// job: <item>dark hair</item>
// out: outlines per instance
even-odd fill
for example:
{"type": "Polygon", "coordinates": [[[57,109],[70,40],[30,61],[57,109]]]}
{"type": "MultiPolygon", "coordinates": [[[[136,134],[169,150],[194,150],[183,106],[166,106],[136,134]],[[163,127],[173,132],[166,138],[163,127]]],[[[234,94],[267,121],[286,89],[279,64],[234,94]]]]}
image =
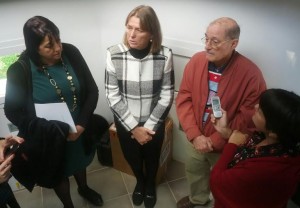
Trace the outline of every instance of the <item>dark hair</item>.
{"type": "Polygon", "coordinates": [[[273,132],[277,134],[279,141],[285,148],[297,150],[299,148],[300,136],[300,97],[293,92],[291,92],[281,89],[269,89],[262,93],[260,100],[259,105],[264,115],[266,122],[266,129],[273,132]]]}
{"type": "MultiPolygon", "coordinates": [[[[150,50],[150,52],[155,53],[159,52],[161,50],[162,38],[162,34],[160,24],[157,16],[155,12],[152,7],[143,5],[140,5],[132,10],[128,15],[125,22],[125,26],[127,26],[128,22],[131,17],[135,16],[140,19],[140,23],[141,29],[142,29],[148,32],[152,35],[152,42],[150,50]]],[[[129,47],[128,40],[127,41],[126,31],[123,39],[123,43],[128,47],[129,47]]]]}
{"type": "Polygon", "coordinates": [[[35,16],[26,21],[25,25],[24,23],[23,32],[25,42],[26,50],[25,52],[29,57],[38,67],[42,65],[41,61],[40,60],[40,56],[38,53],[38,49],[41,43],[47,35],[51,44],[54,40],[56,41],[60,41],[59,29],[58,28],[53,22],[46,18],[41,16],[35,16]]]}

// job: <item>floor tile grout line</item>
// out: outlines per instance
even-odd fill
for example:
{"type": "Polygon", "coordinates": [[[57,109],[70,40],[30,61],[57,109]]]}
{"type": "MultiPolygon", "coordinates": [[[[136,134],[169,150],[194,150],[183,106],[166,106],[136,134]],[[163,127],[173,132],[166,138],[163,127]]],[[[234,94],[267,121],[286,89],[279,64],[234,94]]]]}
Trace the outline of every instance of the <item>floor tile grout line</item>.
{"type": "Polygon", "coordinates": [[[123,198],[121,197],[127,196],[127,198],[129,194],[127,194],[129,193],[125,194],[111,198],[107,200],[104,200],[104,203],[116,200],[116,199],[123,198]]]}
{"type": "Polygon", "coordinates": [[[101,167],[101,168],[89,170],[88,169],[87,174],[92,173],[99,171],[101,171],[112,168],[114,167],[102,166],[101,167]]]}
{"type": "Polygon", "coordinates": [[[175,195],[168,181],[167,185],[169,189],[169,190],[171,193],[175,202],[176,203],[177,203],[175,195]]]}
{"type": "Polygon", "coordinates": [[[168,181],[166,182],[171,183],[172,183],[183,179],[187,177],[185,176],[182,177],[168,181]]]}
{"type": "Polygon", "coordinates": [[[125,182],[124,174],[120,171],[118,172],[121,174],[122,180],[124,184],[127,194],[130,194],[129,191],[127,184],[125,182]]]}
{"type": "Polygon", "coordinates": [[[44,198],[43,189],[44,188],[40,187],[40,191],[42,204],[42,207],[44,207],[44,198]]]}
{"type": "Polygon", "coordinates": [[[125,180],[124,175],[122,171],[119,171],[121,175],[125,188],[127,192],[127,196],[128,196],[131,203],[132,208],[134,208],[134,206],[132,200],[130,200],[130,195],[128,187],[126,183],[125,184],[125,180]]]}

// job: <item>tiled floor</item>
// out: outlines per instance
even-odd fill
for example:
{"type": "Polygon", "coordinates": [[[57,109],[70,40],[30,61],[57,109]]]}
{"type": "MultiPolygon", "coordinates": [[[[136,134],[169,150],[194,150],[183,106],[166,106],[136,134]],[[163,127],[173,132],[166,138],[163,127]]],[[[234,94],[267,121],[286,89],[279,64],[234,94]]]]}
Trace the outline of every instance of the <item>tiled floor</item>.
{"type": "MultiPolygon", "coordinates": [[[[104,202],[103,208],[138,208],[132,204],[131,197],[135,184],[135,179],[133,176],[123,173],[112,168],[103,166],[98,161],[96,156],[93,162],[88,168],[88,182],[89,186],[101,194],[103,198],[104,202]]],[[[164,181],[157,187],[157,199],[156,208],[176,208],[176,201],[185,196],[189,193],[184,170],[184,164],[176,161],[171,161],[164,181]]],[[[15,195],[22,208],[59,208],[63,206],[52,189],[48,189],[37,187],[31,193],[26,190],[16,191],[15,195]]],[[[71,195],[76,208],[91,208],[95,207],[87,202],[78,194],[75,180],[72,178],[70,179],[71,185],[71,195]]],[[[298,208],[290,202],[287,208],[298,208]]],[[[138,207],[144,207],[143,205],[138,207]]]]}
{"type": "MultiPolygon", "coordinates": [[[[104,201],[103,208],[131,208],[136,207],[132,204],[131,195],[135,186],[135,178],[132,176],[109,167],[102,166],[95,157],[93,162],[88,168],[88,182],[89,186],[101,194],[104,201]]],[[[167,173],[163,182],[157,187],[157,203],[155,207],[160,208],[169,208],[176,207],[176,202],[182,197],[188,194],[188,188],[184,171],[184,166],[182,163],[175,161],[171,161],[167,173]]],[[[26,190],[15,191],[15,195],[22,208],[58,208],[63,206],[52,189],[48,189],[37,187],[31,193],[26,190]]],[[[72,178],[70,179],[71,185],[71,196],[76,208],[92,208],[94,206],[86,201],[78,194],[75,180],[72,178]]],[[[143,205],[138,207],[144,207],[143,205]]]]}

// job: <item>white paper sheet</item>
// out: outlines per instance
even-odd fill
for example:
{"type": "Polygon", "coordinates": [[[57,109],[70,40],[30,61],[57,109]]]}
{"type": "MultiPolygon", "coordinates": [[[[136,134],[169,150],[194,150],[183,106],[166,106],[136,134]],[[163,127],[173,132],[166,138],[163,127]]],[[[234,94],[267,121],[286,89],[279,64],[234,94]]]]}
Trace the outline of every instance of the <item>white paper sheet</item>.
{"type": "Polygon", "coordinates": [[[75,133],[77,132],[75,125],[69,110],[66,104],[67,103],[61,102],[63,103],[55,103],[39,104],[35,104],[36,115],[39,117],[44,118],[48,120],[56,120],[64,122],[70,125],[70,132],[75,133]]]}

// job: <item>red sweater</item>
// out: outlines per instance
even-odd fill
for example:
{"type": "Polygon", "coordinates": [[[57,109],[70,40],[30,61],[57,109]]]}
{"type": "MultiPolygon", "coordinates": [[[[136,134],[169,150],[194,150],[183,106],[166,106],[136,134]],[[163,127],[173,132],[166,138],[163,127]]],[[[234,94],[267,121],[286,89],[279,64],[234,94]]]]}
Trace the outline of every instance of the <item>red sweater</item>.
{"type": "Polygon", "coordinates": [[[215,208],[281,208],[286,207],[288,199],[290,198],[295,191],[300,179],[300,156],[296,157],[290,157],[286,158],[282,157],[264,157],[247,159],[238,163],[231,168],[227,168],[228,163],[232,161],[233,157],[236,152],[237,148],[236,144],[228,143],[225,147],[221,156],[211,173],[210,182],[210,187],[215,200],[215,208]]]}
{"type": "MultiPolygon", "coordinates": [[[[254,105],[258,103],[260,94],[266,89],[265,81],[259,68],[251,61],[237,52],[234,52],[233,56],[222,74],[219,82],[217,95],[220,97],[222,108],[227,111],[227,116],[231,129],[236,129],[244,132],[248,132],[247,125],[252,122],[252,116],[254,112],[254,105]]],[[[228,140],[223,139],[216,131],[208,118],[204,129],[202,125],[202,120],[208,96],[208,62],[205,52],[199,52],[192,57],[186,66],[184,72],[179,91],[176,100],[176,108],[178,117],[181,125],[189,140],[191,140],[198,136],[203,135],[211,138],[213,145],[215,151],[221,151],[228,140]]]]}

